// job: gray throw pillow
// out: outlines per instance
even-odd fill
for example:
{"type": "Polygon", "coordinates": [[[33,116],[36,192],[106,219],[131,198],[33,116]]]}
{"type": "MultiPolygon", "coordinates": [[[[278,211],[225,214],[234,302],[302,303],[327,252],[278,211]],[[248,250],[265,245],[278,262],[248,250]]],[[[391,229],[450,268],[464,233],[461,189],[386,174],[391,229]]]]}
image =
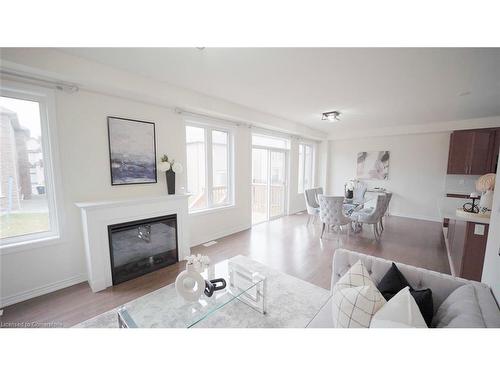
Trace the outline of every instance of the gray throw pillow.
{"type": "Polygon", "coordinates": [[[438,309],[433,319],[432,326],[438,328],[485,328],[486,326],[484,322],[474,288],[472,285],[463,285],[451,293],[445,300],[438,309]]]}

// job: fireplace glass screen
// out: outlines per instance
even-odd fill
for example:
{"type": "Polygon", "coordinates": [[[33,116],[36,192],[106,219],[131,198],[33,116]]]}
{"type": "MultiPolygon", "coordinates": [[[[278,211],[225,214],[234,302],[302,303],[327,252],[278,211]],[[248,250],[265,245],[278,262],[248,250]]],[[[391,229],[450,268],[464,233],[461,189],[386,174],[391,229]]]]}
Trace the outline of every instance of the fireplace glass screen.
{"type": "Polygon", "coordinates": [[[113,283],[114,285],[158,269],[178,262],[177,229],[176,215],[166,216],[108,226],[109,240],[113,283]]]}

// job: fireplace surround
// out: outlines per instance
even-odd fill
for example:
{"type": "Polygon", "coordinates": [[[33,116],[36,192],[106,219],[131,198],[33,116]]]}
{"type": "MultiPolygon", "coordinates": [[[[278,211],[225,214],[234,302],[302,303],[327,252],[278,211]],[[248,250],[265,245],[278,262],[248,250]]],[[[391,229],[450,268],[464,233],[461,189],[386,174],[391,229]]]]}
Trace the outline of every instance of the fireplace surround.
{"type": "MultiPolygon", "coordinates": [[[[184,259],[190,255],[190,251],[187,194],[176,194],[121,200],[90,202],[80,202],[75,205],[80,208],[88,280],[89,284],[93,292],[97,292],[113,285],[113,277],[111,261],[109,234],[109,227],[114,225],[163,217],[167,216],[176,215],[176,233],[178,261],[184,259]]],[[[147,236],[147,233],[143,231],[143,236],[147,236]]],[[[152,263],[156,261],[153,256],[152,263]]]]}

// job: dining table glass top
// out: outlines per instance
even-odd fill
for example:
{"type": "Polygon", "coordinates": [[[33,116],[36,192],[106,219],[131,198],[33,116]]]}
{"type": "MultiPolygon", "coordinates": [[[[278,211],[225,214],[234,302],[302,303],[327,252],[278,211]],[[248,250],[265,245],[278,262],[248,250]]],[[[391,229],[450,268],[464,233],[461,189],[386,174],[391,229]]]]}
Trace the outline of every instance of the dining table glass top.
{"type": "Polygon", "coordinates": [[[365,204],[376,199],[378,197],[376,196],[371,196],[371,195],[366,197],[360,198],[350,198],[352,199],[346,198],[344,200],[344,204],[347,205],[353,205],[357,207],[365,204]]]}

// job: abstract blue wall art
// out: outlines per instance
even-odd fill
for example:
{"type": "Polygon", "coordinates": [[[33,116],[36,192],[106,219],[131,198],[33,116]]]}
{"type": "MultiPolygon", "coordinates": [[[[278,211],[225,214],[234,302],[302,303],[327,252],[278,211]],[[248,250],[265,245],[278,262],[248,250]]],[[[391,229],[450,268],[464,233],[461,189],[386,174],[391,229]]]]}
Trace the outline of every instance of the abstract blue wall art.
{"type": "Polygon", "coordinates": [[[156,158],[155,131],[155,124],[151,122],[141,121],[115,117],[108,117],[108,128],[110,160],[111,180],[112,185],[157,183],[156,158]]]}

